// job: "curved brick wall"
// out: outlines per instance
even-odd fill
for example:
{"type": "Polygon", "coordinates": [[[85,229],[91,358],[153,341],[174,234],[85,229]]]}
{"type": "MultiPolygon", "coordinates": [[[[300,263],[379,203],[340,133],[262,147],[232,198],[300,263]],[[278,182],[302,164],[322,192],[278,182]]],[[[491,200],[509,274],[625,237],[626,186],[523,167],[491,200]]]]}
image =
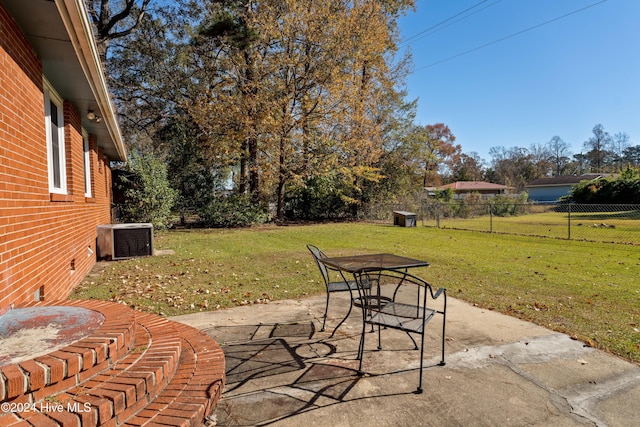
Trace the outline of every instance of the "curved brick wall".
{"type": "Polygon", "coordinates": [[[136,312],[123,305],[104,301],[64,301],[53,305],[77,306],[97,311],[104,315],[105,319],[102,325],[83,339],[40,357],[0,367],[0,401],[3,409],[0,413],[0,426],[105,426],[157,424],[200,426],[204,418],[214,410],[223,388],[225,371],[223,351],[214,340],[199,330],[155,315],[136,312]]]}

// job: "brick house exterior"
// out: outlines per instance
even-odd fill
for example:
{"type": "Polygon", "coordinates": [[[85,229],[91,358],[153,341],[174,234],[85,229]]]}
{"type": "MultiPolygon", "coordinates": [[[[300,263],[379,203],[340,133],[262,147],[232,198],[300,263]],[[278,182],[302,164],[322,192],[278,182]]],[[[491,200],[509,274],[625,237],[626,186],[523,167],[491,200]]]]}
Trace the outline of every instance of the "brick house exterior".
{"type": "Polygon", "coordinates": [[[127,156],[106,85],[83,0],[0,0],[0,315],[14,304],[23,304],[35,300],[64,300],[96,263],[96,225],[111,223],[111,178],[110,161],[123,161],[127,156]]]}

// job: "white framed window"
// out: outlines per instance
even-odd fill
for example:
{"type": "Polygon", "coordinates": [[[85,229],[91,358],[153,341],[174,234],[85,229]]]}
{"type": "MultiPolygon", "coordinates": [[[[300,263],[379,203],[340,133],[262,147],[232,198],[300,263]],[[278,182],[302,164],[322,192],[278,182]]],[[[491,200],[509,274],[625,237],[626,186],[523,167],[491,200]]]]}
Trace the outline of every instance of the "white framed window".
{"type": "Polygon", "coordinates": [[[91,180],[91,170],[90,153],[90,149],[89,138],[87,132],[83,129],[82,136],[83,134],[83,152],[84,174],[84,181],[85,197],[90,198],[92,197],[91,180]]]}
{"type": "Polygon", "coordinates": [[[44,84],[45,118],[47,144],[49,191],[52,193],[67,194],[66,163],[64,131],[64,123],[63,104],[62,100],[55,92],[49,83],[45,79],[44,84]]]}

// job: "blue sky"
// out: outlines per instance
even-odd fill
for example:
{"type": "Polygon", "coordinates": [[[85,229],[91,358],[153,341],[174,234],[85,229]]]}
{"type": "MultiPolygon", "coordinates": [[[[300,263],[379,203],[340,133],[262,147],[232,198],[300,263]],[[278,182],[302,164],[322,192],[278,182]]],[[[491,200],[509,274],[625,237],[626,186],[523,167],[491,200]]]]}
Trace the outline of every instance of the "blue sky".
{"type": "Polygon", "coordinates": [[[533,144],[544,144],[557,134],[570,145],[573,154],[582,152],[583,142],[592,137],[592,128],[600,123],[610,135],[625,131],[629,136],[631,145],[640,145],[640,0],[459,0],[417,0],[416,10],[401,18],[399,23],[403,40],[408,40],[401,47],[410,49],[413,59],[413,72],[407,79],[408,99],[418,99],[417,124],[424,125],[442,122],[449,126],[464,153],[477,152],[485,161],[490,161],[489,150],[493,146],[529,148],[533,144]],[[441,26],[422,34],[418,34],[445,21],[441,26]],[[469,8],[473,8],[457,18],[449,19],[469,8]],[[530,31],[525,30],[553,20],[530,31]]]}

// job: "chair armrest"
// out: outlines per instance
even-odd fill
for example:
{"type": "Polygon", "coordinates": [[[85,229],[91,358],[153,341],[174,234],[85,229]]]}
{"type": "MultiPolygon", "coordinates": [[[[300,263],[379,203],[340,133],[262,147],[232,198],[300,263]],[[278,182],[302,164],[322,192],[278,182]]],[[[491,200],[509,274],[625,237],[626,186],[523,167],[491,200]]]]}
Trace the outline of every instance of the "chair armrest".
{"type": "Polygon", "coordinates": [[[437,299],[440,295],[441,294],[444,292],[446,296],[446,288],[439,288],[436,292],[432,297],[433,299],[437,299]]]}

